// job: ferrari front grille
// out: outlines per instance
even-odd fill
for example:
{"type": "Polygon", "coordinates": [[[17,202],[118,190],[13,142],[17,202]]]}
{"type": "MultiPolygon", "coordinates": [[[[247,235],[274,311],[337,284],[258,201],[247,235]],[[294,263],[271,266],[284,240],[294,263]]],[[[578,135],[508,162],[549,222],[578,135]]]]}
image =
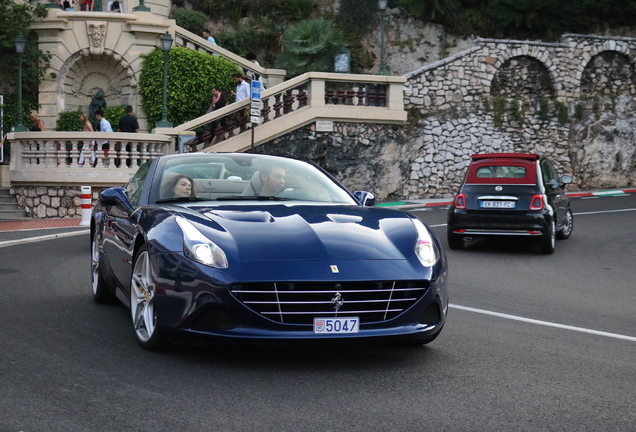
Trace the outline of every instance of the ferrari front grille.
{"type": "Polygon", "coordinates": [[[358,316],[361,323],[382,322],[396,317],[424,296],[429,286],[428,281],[419,280],[415,281],[381,281],[331,282],[292,282],[231,284],[230,291],[234,297],[252,310],[272,320],[288,324],[313,324],[313,317],[335,317],[358,316]]]}

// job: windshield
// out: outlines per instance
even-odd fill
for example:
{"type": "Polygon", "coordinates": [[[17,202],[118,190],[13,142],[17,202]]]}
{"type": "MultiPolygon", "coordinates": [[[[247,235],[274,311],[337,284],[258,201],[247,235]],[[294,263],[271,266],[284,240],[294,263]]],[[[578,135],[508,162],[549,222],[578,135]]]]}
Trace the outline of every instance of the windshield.
{"type": "Polygon", "coordinates": [[[247,200],[296,200],[346,204],[357,204],[353,198],[339,185],[315,166],[297,160],[274,156],[245,154],[211,154],[197,153],[160,158],[151,193],[151,202],[174,202],[208,200],[224,201],[247,200]]]}

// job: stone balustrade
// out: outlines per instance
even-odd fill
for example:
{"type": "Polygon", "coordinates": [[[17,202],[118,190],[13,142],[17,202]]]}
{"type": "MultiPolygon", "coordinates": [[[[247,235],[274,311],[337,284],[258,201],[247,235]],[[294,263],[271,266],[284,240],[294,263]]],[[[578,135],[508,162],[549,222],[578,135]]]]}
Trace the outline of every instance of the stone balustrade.
{"type": "Polygon", "coordinates": [[[154,134],[109,133],[97,132],[50,132],[29,132],[9,134],[8,138],[11,142],[11,154],[10,179],[12,186],[23,185],[37,186],[39,185],[54,186],[58,185],[75,186],[87,185],[108,187],[123,184],[135,173],[139,165],[157,156],[174,152],[173,138],[167,136],[154,134]]]}

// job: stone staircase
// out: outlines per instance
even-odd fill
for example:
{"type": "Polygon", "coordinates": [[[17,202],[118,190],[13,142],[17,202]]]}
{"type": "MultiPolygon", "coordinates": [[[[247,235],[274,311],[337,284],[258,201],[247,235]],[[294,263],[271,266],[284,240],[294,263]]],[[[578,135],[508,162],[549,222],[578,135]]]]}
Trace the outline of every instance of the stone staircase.
{"type": "Polygon", "coordinates": [[[0,188],[0,221],[30,220],[33,219],[26,216],[24,210],[21,210],[17,204],[15,197],[9,194],[9,188],[0,188]]]}

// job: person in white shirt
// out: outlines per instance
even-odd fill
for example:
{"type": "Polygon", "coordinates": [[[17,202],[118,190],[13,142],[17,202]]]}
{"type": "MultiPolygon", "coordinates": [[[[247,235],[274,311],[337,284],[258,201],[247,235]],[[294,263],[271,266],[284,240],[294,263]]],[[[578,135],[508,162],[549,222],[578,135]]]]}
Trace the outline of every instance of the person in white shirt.
{"type": "MultiPolygon", "coordinates": [[[[110,122],[104,118],[104,112],[102,109],[98,109],[95,113],[96,118],[99,123],[99,132],[113,132],[110,122]]],[[[104,151],[105,155],[107,155],[109,148],[109,142],[104,140],[102,147],[104,151]]]]}
{"type": "Polygon", "coordinates": [[[212,37],[210,31],[207,29],[206,29],[202,31],[202,35],[204,39],[205,39],[211,43],[216,45],[215,39],[212,37]]]}
{"type": "Polygon", "coordinates": [[[107,7],[107,11],[114,12],[122,12],[123,6],[121,2],[114,0],[116,1],[112,1],[108,2],[107,7]]]}
{"type": "Polygon", "coordinates": [[[250,86],[245,80],[241,73],[235,73],[233,76],[235,81],[237,85],[236,92],[232,92],[236,98],[236,102],[240,101],[249,97],[250,95],[250,86]]]}

